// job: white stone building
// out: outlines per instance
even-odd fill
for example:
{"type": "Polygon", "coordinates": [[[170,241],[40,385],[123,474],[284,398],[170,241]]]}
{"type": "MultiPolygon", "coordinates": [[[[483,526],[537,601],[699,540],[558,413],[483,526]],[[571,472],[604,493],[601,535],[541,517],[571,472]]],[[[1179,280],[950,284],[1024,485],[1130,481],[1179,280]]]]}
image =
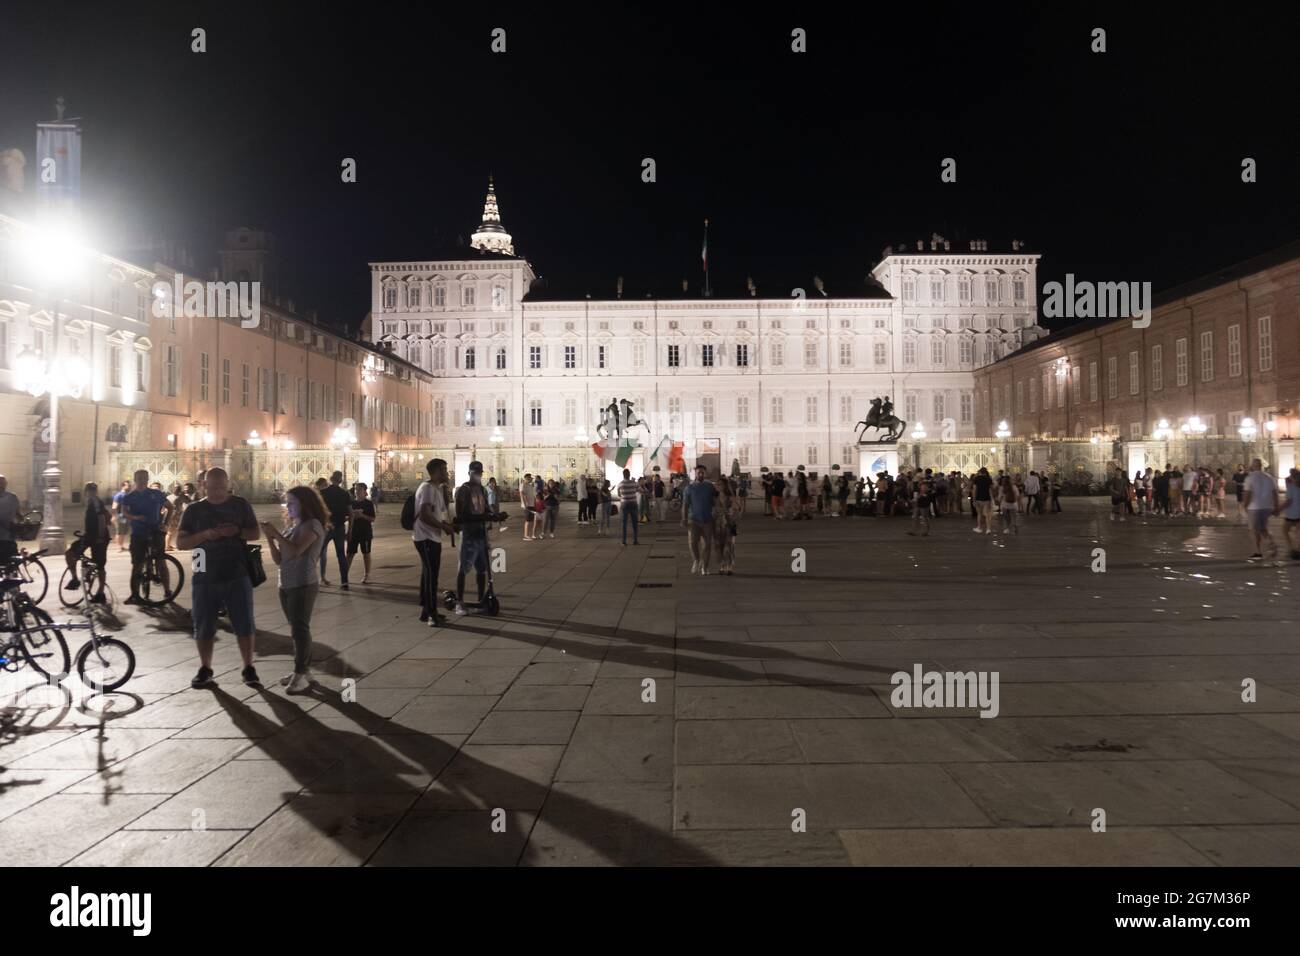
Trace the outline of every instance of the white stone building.
{"type": "Polygon", "coordinates": [[[754,474],[760,467],[858,470],[855,430],[875,396],[890,396],[909,433],[919,422],[931,437],[975,438],[974,370],[1047,333],[1036,324],[1036,256],[1017,241],[997,249],[975,240],[960,249],[937,235],[907,250],[890,248],[868,278],[840,287],[810,276],[808,288],[761,296],[753,281],[741,296],[627,288],[620,277],[607,295],[564,293],[539,280],[501,225],[494,189],[490,184],[482,222],[470,245],[416,261],[371,263],[372,307],[362,335],[446,381],[433,409],[434,446],[468,449],[509,476],[521,470],[568,471],[595,466],[585,447],[595,439],[600,408],[626,397],[651,428],[639,434],[650,450],[666,435],[685,442],[688,463],[699,439],[718,439],[724,470],[734,461],[754,474]],[[571,451],[556,469],[554,450],[571,451]]]}

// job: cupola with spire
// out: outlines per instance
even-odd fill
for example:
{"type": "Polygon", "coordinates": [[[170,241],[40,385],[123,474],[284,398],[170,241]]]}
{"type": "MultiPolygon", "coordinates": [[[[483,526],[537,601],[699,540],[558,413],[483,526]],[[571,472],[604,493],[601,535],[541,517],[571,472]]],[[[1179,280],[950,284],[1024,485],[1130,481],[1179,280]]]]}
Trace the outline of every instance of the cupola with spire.
{"type": "Polygon", "coordinates": [[[510,255],[514,255],[512,237],[502,226],[492,175],[490,175],[481,224],[471,237],[471,245],[474,249],[510,255]]]}

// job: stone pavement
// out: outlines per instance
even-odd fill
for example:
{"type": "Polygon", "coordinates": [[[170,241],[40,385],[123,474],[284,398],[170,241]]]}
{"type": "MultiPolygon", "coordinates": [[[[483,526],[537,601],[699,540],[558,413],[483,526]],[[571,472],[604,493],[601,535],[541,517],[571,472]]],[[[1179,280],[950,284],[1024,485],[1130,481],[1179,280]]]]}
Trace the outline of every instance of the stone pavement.
{"type": "MultiPolygon", "coordinates": [[[[497,575],[502,617],[468,617],[434,631],[416,621],[416,558],[391,504],[383,506],[371,585],[323,591],[315,613],[317,692],[289,698],[276,681],[289,670],[291,644],[271,581],[257,592],[261,689],[242,685],[233,638],[218,641],[216,690],[189,689],[196,666],[185,611],[155,614],[121,606],[128,564],[115,551],[111,564],[123,634],[138,653],[138,674],[116,694],[89,697],[72,676],[64,693],[36,685],[30,671],[5,676],[0,749],[0,841],[7,865],[693,865],[742,864],[918,865],[1223,865],[1300,863],[1300,657],[1296,625],[1298,564],[1248,565],[1245,528],[1231,520],[1109,521],[1101,503],[1067,499],[1065,515],[1024,518],[1020,535],[975,536],[961,516],[937,520],[929,538],[908,537],[906,519],[832,519],[778,524],[751,511],[740,524],[738,575],[694,577],[678,526],[643,527],[640,547],[592,536],[565,505],[557,539],[521,543],[517,523],[493,543],[506,548],[507,570],[497,575]],[[894,708],[890,674],[924,670],[999,672],[999,711],[894,708]],[[792,548],[805,549],[806,572],[792,572],[792,548]],[[1243,679],[1256,681],[1257,702],[1242,702],[1243,679]],[[1093,573],[1094,548],[1105,549],[1106,572],[1093,573]],[[1106,832],[1092,832],[1094,808],[1105,810],[1106,832]],[[355,702],[339,695],[347,679],[355,682],[355,702]],[[795,811],[803,810],[807,832],[792,830],[795,811]],[[646,679],[655,681],[655,701],[643,700],[646,679]]],[[[452,583],[452,560],[443,557],[443,585],[452,583]]],[[[43,605],[60,618],[53,592],[43,605]]]]}

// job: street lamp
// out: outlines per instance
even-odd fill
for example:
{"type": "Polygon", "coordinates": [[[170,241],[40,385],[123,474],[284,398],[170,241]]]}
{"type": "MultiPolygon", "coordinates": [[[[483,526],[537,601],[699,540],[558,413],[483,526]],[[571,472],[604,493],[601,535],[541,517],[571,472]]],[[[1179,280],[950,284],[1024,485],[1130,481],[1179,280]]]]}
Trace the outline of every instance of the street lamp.
{"type": "Polygon", "coordinates": [[[341,449],[342,457],[343,486],[347,487],[346,468],[346,459],[348,447],[358,444],[357,439],[348,429],[336,428],[330,440],[330,444],[341,449]]]}
{"type": "Polygon", "coordinates": [[[1246,417],[1241,420],[1238,428],[1238,432],[1244,442],[1252,442],[1255,438],[1257,434],[1257,427],[1255,422],[1251,417],[1246,417]]]}
{"type": "Polygon", "coordinates": [[[1009,471],[1009,451],[1007,439],[1012,435],[1007,421],[1003,420],[999,422],[999,424],[994,436],[1003,441],[1003,466],[1004,470],[1009,471]]]}
{"type": "Polygon", "coordinates": [[[41,547],[53,554],[62,554],[65,549],[62,526],[61,471],[58,462],[58,401],[61,396],[78,398],[90,378],[90,371],[86,362],[77,356],[57,357],[48,362],[38,353],[26,347],[15,359],[15,379],[18,386],[35,397],[45,394],[49,395],[49,456],[43,475],[45,481],[41,547]]]}
{"type": "Polygon", "coordinates": [[[1160,441],[1166,441],[1174,435],[1167,419],[1162,419],[1159,420],[1153,433],[1153,439],[1160,441]]]}
{"type": "Polygon", "coordinates": [[[247,440],[247,444],[255,448],[260,447],[264,441],[259,435],[258,430],[251,430],[247,440]]]}

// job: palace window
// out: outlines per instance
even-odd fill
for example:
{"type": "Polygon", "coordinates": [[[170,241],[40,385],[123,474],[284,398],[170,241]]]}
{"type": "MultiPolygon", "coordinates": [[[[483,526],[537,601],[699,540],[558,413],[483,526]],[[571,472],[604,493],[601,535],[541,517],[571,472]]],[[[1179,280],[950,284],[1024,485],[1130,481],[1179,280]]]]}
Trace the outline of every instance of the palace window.
{"type": "Polygon", "coordinates": [[[476,370],[476,350],[474,346],[467,346],[465,350],[465,361],[464,368],[468,371],[476,370]]]}
{"type": "Polygon", "coordinates": [[[711,427],[715,422],[714,405],[714,398],[711,396],[703,396],[701,400],[701,408],[703,424],[711,427]]]}
{"type": "Polygon", "coordinates": [[[851,368],[853,365],[853,344],[852,340],[840,340],[839,347],[839,365],[843,368],[851,368]]]}
{"type": "Polygon", "coordinates": [[[770,359],[772,367],[781,367],[784,363],[784,344],[780,341],[771,343],[770,348],[770,359]]]}
{"type": "Polygon", "coordinates": [[[1271,329],[1271,316],[1261,316],[1258,320],[1258,337],[1259,367],[1261,371],[1271,370],[1273,366],[1273,349],[1271,329]]]}
{"type": "Polygon", "coordinates": [[[736,344],[736,363],[737,367],[748,367],[749,363],[749,348],[748,344],[736,344]]]}
{"type": "Polygon", "coordinates": [[[495,361],[495,366],[497,370],[505,370],[507,367],[507,353],[505,347],[500,347],[496,350],[495,361]]]}
{"type": "Polygon", "coordinates": [[[883,366],[887,364],[887,347],[885,343],[881,342],[873,343],[873,361],[876,366],[883,366]]]}
{"type": "Polygon", "coordinates": [[[842,394],[840,397],[840,422],[843,424],[851,424],[853,421],[853,400],[851,394],[842,394]]]}
{"type": "Polygon", "coordinates": [[[541,369],[541,354],[542,350],[541,346],[529,346],[529,368],[534,370],[541,369]]]}
{"type": "Polygon", "coordinates": [[[1113,399],[1117,397],[1118,393],[1118,384],[1117,357],[1111,356],[1107,358],[1107,394],[1108,398],[1113,399]]]}
{"type": "Polygon", "coordinates": [[[1235,377],[1241,375],[1241,327],[1238,323],[1228,327],[1228,367],[1229,375],[1235,377]]]}
{"type": "Polygon", "coordinates": [[[712,367],[714,356],[714,346],[710,344],[701,345],[701,364],[705,367],[712,367]]]}
{"type": "Polygon", "coordinates": [[[916,366],[916,341],[914,336],[908,336],[904,338],[903,347],[903,362],[904,366],[910,368],[916,366]]]}
{"type": "Polygon", "coordinates": [[[674,368],[680,366],[680,347],[677,345],[669,345],[667,348],[667,367],[674,368]]]}
{"type": "Polygon", "coordinates": [[[740,425],[745,425],[749,424],[749,400],[747,396],[738,396],[736,399],[736,422],[740,425]]]}
{"type": "Polygon", "coordinates": [[[568,345],[564,347],[564,368],[571,370],[576,368],[576,346],[568,345]]]}
{"type": "Polygon", "coordinates": [[[420,305],[420,289],[418,285],[410,285],[407,290],[407,308],[418,308],[420,305]]]}
{"type": "Polygon", "coordinates": [[[1179,387],[1188,385],[1188,339],[1179,337],[1176,341],[1176,383],[1179,387]]]}
{"type": "Polygon", "coordinates": [[[783,424],[783,419],[784,405],[782,396],[772,396],[770,403],[770,416],[772,424],[783,424]]]}
{"type": "Polygon", "coordinates": [[[945,361],[945,350],[943,338],[936,337],[931,340],[931,363],[935,366],[942,366],[945,361]]]}
{"type": "Polygon", "coordinates": [[[1138,351],[1130,351],[1129,356],[1129,395],[1138,395],[1140,388],[1140,356],[1138,351]]]}
{"type": "Polygon", "coordinates": [[[542,405],[540,399],[532,399],[530,402],[530,424],[534,427],[540,427],[542,424],[542,405]]]}
{"type": "Polygon", "coordinates": [[[1213,332],[1208,330],[1200,333],[1200,354],[1201,382],[1207,382],[1212,381],[1214,377],[1213,332]]]}
{"type": "Polygon", "coordinates": [[[806,401],[806,413],[805,422],[810,425],[818,423],[818,401],[817,396],[807,396],[806,401]]]}
{"type": "Polygon", "coordinates": [[[435,307],[445,307],[446,303],[446,287],[440,284],[434,287],[433,303],[435,307]]]}
{"type": "Polygon", "coordinates": [[[970,392],[963,392],[960,397],[960,406],[961,424],[966,425],[971,424],[973,419],[973,400],[970,392]]]}
{"type": "Polygon", "coordinates": [[[507,407],[505,399],[497,399],[495,405],[495,424],[500,427],[505,427],[507,424],[507,407]]]}
{"type": "Polygon", "coordinates": [[[1150,377],[1151,389],[1155,391],[1161,390],[1163,386],[1163,378],[1162,345],[1153,345],[1151,353],[1151,373],[1150,377]]]}
{"type": "Polygon", "coordinates": [[[474,307],[476,304],[476,290],[474,286],[470,285],[466,285],[462,287],[462,307],[474,307]]]}
{"type": "Polygon", "coordinates": [[[804,365],[809,368],[816,367],[818,363],[817,346],[815,342],[806,342],[804,349],[804,365]]]}

